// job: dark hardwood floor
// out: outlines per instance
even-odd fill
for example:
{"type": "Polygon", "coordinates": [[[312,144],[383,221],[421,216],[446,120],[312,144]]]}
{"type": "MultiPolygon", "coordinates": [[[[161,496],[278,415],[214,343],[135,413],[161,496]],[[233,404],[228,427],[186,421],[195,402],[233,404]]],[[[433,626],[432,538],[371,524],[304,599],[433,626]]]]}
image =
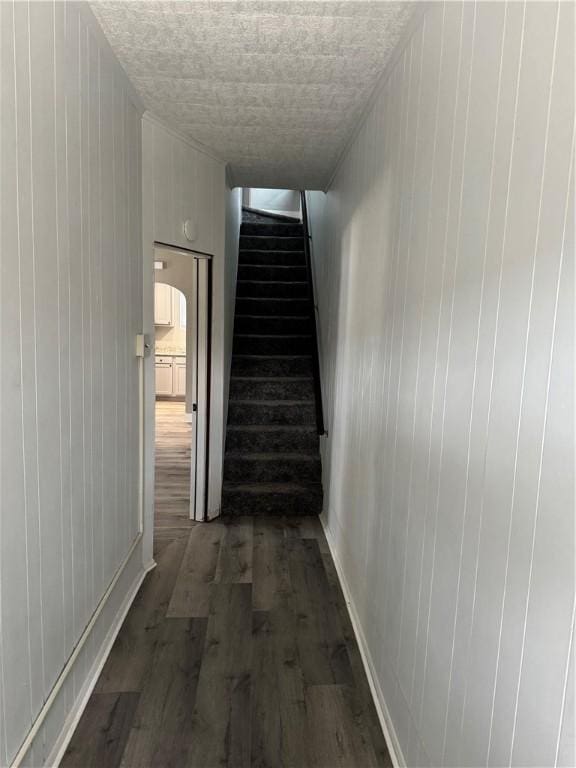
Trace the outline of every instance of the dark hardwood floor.
{"type": "Polygon", "coordinates": [[[270,768],[362,768],[391,765],[343,598],[318,518],[231,518],[210,523],[181,525],[181,512],[172,526],[168,510],[158,509],[155,542],[156,568],[147,576],[129,612],[61,764],[65,768],[152,768],[216,768],[222,766],[270,768]]]}

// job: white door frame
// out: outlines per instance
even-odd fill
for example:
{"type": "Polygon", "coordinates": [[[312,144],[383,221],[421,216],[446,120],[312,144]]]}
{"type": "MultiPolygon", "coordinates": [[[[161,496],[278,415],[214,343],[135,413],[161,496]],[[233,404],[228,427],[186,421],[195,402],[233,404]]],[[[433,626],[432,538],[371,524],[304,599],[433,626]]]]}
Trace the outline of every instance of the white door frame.
{"type": "MultiPolygon", "coordinates": [[[[186,330],[187,360],[186,415],[191,428],[190,491],[190,519],[204,522],[207,518],[208,439],[209,421],[210,323],[210,282],[211,256],[159,243],[154,243],[154,260],[169,264],[165,271],[155,273],[155,280],[172,286],[184,294],[187,302],[187,326],[186,330]],[[174,275],[170,266],[170,254],[179,254],[190,264],[181,265],[174,275]]],[[[155,391],[151,396],[155,398],[155,391]]]]}
{"type": "Polygon", "coordinates": [[[209,271],[211,266],[207,259],[196,259],[197,267],[197,373],[196,381],[197,385],[196,395],[197,417],[196,444],[197,448],[196,463],[196,500],[193,519],[204,522],[207,518],[208,439],[209,421],[209,389],[208,385],[209,371],[209,335],[210,331],[209,304],[209,271]]]}

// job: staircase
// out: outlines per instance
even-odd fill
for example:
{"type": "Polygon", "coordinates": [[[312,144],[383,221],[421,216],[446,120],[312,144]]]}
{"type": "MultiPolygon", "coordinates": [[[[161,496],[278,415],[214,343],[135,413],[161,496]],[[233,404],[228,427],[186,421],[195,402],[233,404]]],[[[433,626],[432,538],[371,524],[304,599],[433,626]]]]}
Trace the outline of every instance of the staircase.
{"type": "Polygon", "coordinates": [[[241,228],[232,365],[224,473],[222,511],[230,515],[297,515],[318,514],[322,508],[321,468],[319,455],[312,359],[313,346],[308,279],[304,251],[303,226],[297,221],[244,212],[241,228]]]}

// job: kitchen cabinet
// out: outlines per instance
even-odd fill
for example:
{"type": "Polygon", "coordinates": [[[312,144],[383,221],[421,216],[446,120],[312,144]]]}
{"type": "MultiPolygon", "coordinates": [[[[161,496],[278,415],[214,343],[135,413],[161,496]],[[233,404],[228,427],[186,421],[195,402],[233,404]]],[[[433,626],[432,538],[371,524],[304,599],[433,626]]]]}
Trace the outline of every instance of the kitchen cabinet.
{"type": "Polygon", "coordinates": [[[173,391],[173,365],[171,357],[158,357],[157,355],[155,363],[155,379],[156,395],[172,395],[173,391]]]}
{"type": "Polygon", "coordinates": [[[154,301],[154,317],[155,325],[160,326],[174,326],[173,295],[173,288],[169,285],[155,282],[154,301]]]}
{"type": "Polygon", "coordinates": [[[186,358],[174,358],[173,367],[173,396],[185,396],[186,392],[186,358]]]}
{"type": "Polygon", "coordinates": [[[183,356],[174,356],[157,355],[155,361],[156,395],[169,396],[177,396],[184,397],[186,393],[186,358],[183,356]]]}

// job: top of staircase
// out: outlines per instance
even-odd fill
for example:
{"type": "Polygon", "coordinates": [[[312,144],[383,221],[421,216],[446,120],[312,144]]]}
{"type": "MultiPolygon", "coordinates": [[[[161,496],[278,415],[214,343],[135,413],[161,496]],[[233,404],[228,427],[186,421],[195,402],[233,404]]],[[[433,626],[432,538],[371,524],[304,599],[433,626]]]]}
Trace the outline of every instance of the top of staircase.
{"type": "Polygon", "coordinates": [[[300,224],[301,220],[297,218],[275,214],[244,206],[242,208],[242,222],[247,223],[255,223],[270,224],[277,223],[300,224]]]}

